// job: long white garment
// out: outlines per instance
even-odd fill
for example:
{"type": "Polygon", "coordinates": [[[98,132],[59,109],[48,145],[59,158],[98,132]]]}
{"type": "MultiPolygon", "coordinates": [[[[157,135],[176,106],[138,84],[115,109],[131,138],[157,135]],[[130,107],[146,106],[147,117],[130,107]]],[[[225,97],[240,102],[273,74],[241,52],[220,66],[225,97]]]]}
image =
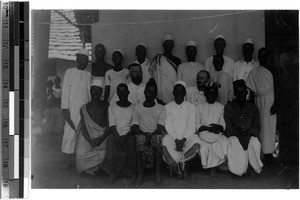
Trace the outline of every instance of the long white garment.
{"type": "Polygon", "coordinates": [[[250,164],[255,171],[256,173],[260,173],[263,166],[263,164],[260,159],[260,155],[261,145],[257,137],[251,137],[249,142],[247,151],[244,151],[244,150],[236,136],[231,136],[230,138],[229,136],[228,153],[228,166],[230,171],[235,174],[239,176],[240,176],[247,172],[248,164],[250,161],[250,164]]]}
{"type": "Polygon", "coordinates": [[[113,96],[116,92],[117,87],[120,83],[124,83],[126,84],[128,83],[130,79],[129,74],[129,70],[127,69],[122,69],[122,70],[118,72],[112,69],[109,69],[105,74],[105,86],[110,86],[110,94],[108,100],[109,101],[111,100],[113,96]]]}
{"type": "MultiPolygon", "coordinates": [[[[233,75],[234,60],[231,58],[227,56],[223,55],[224,60],[224,64],[222,70],[223,71],[227,73],[232,77],[233,75]]],[[[211,74],[211,72],[214,72],[215,70],[213,63],[213,57],[214,56],[210,57],[205,60],[205,64],[204,64],[207,71],[211,74]]]]}
{"type": "Polygon", "coordinates": [[[273,77],[271,72],[265,68],[260,66],[250,71],[246,81],[247,86],[255,93],[255,103],[259,110],[260,114],[261,127],[260,134],[260,139],[262,146],[262,152],[265,154],[270,154],[274,152],[275,148],[276,123],[276,114],[271,116],[270,110],[274,102],[274,94],[273,77]]]}
{"type": "Polygon", "coordinates": [[[180,161],[186,161],[184,155],[193,145],[201,143],[199,139],[195,134],[195,106],[185,100],[181,105],[177,105],[174,100],[165,106],[167,115],[165,125],[166,130],[168,134],[164,137],[162,141],[162,145],[166,147],[168,152],[176,163],[180,161]],[[182,152],[176,151],[175,138],[180,140],[184,138],[188,139],[187,140],[184,147],[182,152]]]}
{"type": "Polygon", "coordinates": [[[177,76],[177,80],[181,80],[185,82],[187,86],[187,87],[196,86],[197,80],[197,73],[201,70],[205,70],[205,66],[197,62],[186,62],[181,64],[178,67],[177,76]]]}
{"type": "MultiPolygon", "coordinates": [[[[145,96],[144,94],[145,86],[142,82],[140,85],[136,85],[131,82],[127,84],[129,92],[130,92],[128,97],[128,101],[129,101],[135,105],[135,104],[140,103],[145,101],[145,96]]],[[[109,103],[112,104],[116,103],[119,99],[119,98],[116,92],[109,103]]]]}
{"type": "MultiPolygon", "coordinates": [[[[90,87],[91,77],[89,72],[82,70],[75,68],[67,69],[64,76],[62,92],[62,96],[61,109],[69,109],[71,119],[76,129],[77,129],[78,125],[80,121],[80,110],[82,106],[90,101],[90,87]]],[[[62,152],[65,153],[70,154],[74,153],[75,145],[76,133],[70,126],[66,121],[64,128],[64,133],[62,143],[62,152]]]]}
{"type": "Polygon", "coordinates": [[[232,100],[234,96],[233,92],[233,88],[232,77],[227,73],[223,71],[218,71],[220,72],[215,71],[213,72],[211,72],[211,80],[220,84],[221,86],[218,90],[219,94],[218,95],[217,101],[224,105],[226,105],[228,101],[232,101],[232,100]]]}
{"type": "Polygon", "coordinates": [[[204,91],[199,91],[197,87],[198,86],[191,86],[193,87],[188,87],[187,89],[186,100],[196,106],[199,104],[206,102],[206,98],[204,94],[204,91]]]}
{"type": "Polygon", "coordinates": [[[259,63],[253,59],[252,60],[251,62],[247,62],[243,60],[239,60],[234,63],[233,77],[233,81],[241,79],[246,80],[248,75],[251,70],[259,66],[259,63]]]}
{"type": "Polygon", "coordinates": [[[149,69],[151,65],[150,61],[146,58],[145,59],[145,60],[141,65],[136,59],[135,63],[140,64],[142,68],[143,75],[143,79],[142,83],[146,85],[147,83],[151,77],[150,72],[149,74],[149,69]]]}
{"type": "MultiPolygon", "coordinates": [[[[200,156],[203,168],[211,168],[217,166],[221,164],[226,160],[228,143],[228,139],[221,133],[217,134],[207,131],[203,131],[199,133],[200,143],[200,151],[199,156],[200,156]]],[[[221,103],[215,102],[214,104],[210,104],[206,102],[197,106],[196,111],[196,126],[197,130],[202,126],[208,126],[212,123],[222,125],[225,130],[225,121],[223,115],[224,111],[224,107],[221,103]]]]}
{"type": "Polygon", "coordinates": [[[154,73],[154,78],[157,84],[158,88],[158,93],[157,98],[161,100],[167,104],[168,103],[174,100],[173,91],[174,84],[177,80],[177,74],[175,70],[170,63],[170,59],[168,62],[167,58],[162,55],[160,55],[160,59],[158,62],[154,63],[156,65],[154,73]]]}

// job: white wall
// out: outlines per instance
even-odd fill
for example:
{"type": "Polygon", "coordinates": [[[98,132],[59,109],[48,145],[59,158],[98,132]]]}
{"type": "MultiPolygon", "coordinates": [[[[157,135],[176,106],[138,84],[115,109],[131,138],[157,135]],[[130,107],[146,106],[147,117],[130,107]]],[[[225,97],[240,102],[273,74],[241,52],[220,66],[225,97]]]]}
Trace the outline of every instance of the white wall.
{"type": "Polygon", "coordinates": [[[169,33],[175,37],[175,47],[172,53],[181,58],[182,62],[186,61],[185,52],[185,45],[188,40],[194,40],[199,44],[198,51],[197,60],[203,63],[205,59],[214,53],[213,45],[214,37],[219,34],[223,34],[226,38],[227,46],[225,50],[225,54],[231,57],[235,60],[241,58],[241,42],[245,39],[249,37],[253,38],[255,42],[255,58],[258,49],[265,45],[264,11],[242,11],[238,10],[232,11],[227,11],[223,10],[217,11],[210,10],[200,11],[186,11],[140,10],[103,10],[99,12],[99,23],[92,24],[92,40],[93,46],[99,43],[105,44],[107,51],[107,61],[112,64],[111,57],[112,51],[117,48],[122,49],[125,54],[124,68],[135,59],[135,48],[141,41],[148,45],[148,57],[152,59],[157,52],[162,50],[161,44],[163,36],[169,33]]]}

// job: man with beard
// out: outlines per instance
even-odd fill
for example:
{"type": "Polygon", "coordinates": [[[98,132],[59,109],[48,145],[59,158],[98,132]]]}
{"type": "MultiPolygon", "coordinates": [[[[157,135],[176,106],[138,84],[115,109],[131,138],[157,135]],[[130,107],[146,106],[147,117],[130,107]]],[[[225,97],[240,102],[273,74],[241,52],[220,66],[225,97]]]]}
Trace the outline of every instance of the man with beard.
{"type": "Polygon", "coordinates": [[[185,82],[187,86],[187,87],[196,86],[196,79],[197,73],[201,70],[205,70],[205,67],[201,64],[197,62],[196,63],[197,47],[197,43],[194,41],[188,41],[186,45],[186,53],[188,61],[188,62],[183,63],[178,66],[178,73],[177,71],[178,76],[177,80],[181,80],[185,82]]]}
{"type": "MultiPolygon", "coordinates": [[[[145,99],[144,91],[145,89],[145,84],[142,83],[143,77],[143,72],[140,64],[134,63],[128,66],[129,72],[129,74],[131,78],[131,82],[127,84],[129,92],[128,100],[135,105],[135,104],[143,102],[145,99]]],[[[117,94],[115,94],[110,102],[110,104],[112,104],[119,100],[117,94]]]]}
{"type": "Polygon", "coordinates": [[[158,53],[153,60],[152,64],[150,68],[150,73],[155,80],[157,84],[158,88],[158,98],[157,96],[158,102],[159,102],[164,105],[172,101],[173,101],[174,97],[172,93],[174,83],[177,81],[177,67],[181,64],[181,60],[177,57],[172,55],[172,51],[174,47],[174,40],[173,36],[169,35],[166,35],[163,40],[163,44],[162,45],[164,50],[164,54],[158,53]]]}
{"type": "Polygon", "coordinates": [[[196,106],[199,104],[206,102],[206,99],[204,93],[205,89],[207,86],[210,80],[210,75],[207,70],[202,70],[197,73],[197,86],[188,87],[187,89],[187,93],[186,97],[187,101],[195,105],[196,106]]]}
{"type": "Polygon", "coordinates": [[[146,58],[147,54],[147,46],[145,44],[141,43],[136,47],[136,51],[135,54],[137,59],[136,59],[135,63],[140,64],[142,68],[143,74],[143,84],[146,84],[151,77],[149,70],[149,69],[151,65],[150,61],[146,58]]]}

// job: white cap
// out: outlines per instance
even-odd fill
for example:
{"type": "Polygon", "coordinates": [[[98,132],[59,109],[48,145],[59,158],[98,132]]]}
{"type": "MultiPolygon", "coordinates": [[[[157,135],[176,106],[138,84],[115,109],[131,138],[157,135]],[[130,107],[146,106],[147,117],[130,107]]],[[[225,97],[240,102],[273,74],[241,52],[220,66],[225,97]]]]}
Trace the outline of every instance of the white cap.
{"type": "Polygon", "coordinates": [[[164,36],[163,41],[164,42],[168,40],[170,40],[174,41],[174,37],[172,35],[168,34],[164,36]]]}
{"type": "Polygon", "coordinates": [[[197,43],[194,41],[189,41],[186,43],[186,47],[191,46],[193,46],[197,48],[197,43]]]}
{"type": "Polygon", "coordinates": [[[174,85],[174,87],[179,84],[183,86],[184,86],[185,90],[186,88],[186,83],[184,81],[178,80],[180,81],[176,81],[174,85]]]}
{"type": "Polygon", "coordinates": [[[253,41],[253,39],[249,38],[247,38],[243,43],[243,44],[247,43],[254,44],[253,41]]]}
{"type": "Polygon", "coordinates": [[[147,49],[148,48],[146,44],[141,42],[141,43],[138,44],[139,47],[139,45],[145,47],[147,49]]]}
{"type": "Polygon", "coordinates": [[[81,54],[79,55],[84,55],[89,56],[89,50],[87,49],[79,49],[77,53],[76,54],[76,55],[81,54]]]}
{"type": "Polygon", "coordinates": [[[91,86],[97,86],[101,88],[104,88],[104,80],[103,79],[93,78],[92,81],[91,86]]]}
{"type": "Polygon", "coordinates": [[[120,52],[124,58],[124,56],[123,51],[119,49],[115,49],[113,52],[113,53],[116,52],[120,52]]]}
{"type": "Polygon", "coordinates": [[[220,34],[221,35],[217,35],[215,38],[216,41],[218,39],[221,38],[225,40],[225,37],[224,36],[220,34]]]}

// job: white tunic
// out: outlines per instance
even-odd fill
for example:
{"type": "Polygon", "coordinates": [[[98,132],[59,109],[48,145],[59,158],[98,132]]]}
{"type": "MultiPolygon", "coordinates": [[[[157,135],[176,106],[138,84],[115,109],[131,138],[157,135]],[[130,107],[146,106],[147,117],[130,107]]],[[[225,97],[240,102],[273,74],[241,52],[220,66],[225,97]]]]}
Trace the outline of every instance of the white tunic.
{"type": "MultiPolygon", "coordinates": [[[[63,81],[62,94],[61,109],[69,109],[71,119],[74,124],[76,130],[80,121],[80,110],[82,106],[90,101],[90,88],[91,76],[89,72],[82,70],[80,70],[74,67],[66,70],[63,81]]],[[[70,154],[74,153],[75,147],[75,132],[68,123],[65,123],[63,139],[62,144],[62,152],[70,154]]]]}
{"type": "Polygon", "coordinates": [[[251,62],[247,62],[243,60],[239,60],[234,63],[233,80],[233,81],[241,79],[246,80],[247,77],[250,71],[256,67],[259,66],[259,63],[253,59],[252,60],[251,62]]]}
{"type": "Polygon", "coordinates": [[[187,89],[186,100],[196,106],[199,104],[206,102],[206,98],[204,94],[204,91],[199,91],[197,87],[198,86],[191,86],[193,87],[188,87],[187,89]]]}
{"type": "MultiPolygon", "coordinates": [[[[227,73],[232,76],[233,76],[233,71],[234,63],[233,59],[227,56],[223,55],[224,60],[224,64],[222,70],[223,71],[227,73]]],[[[213,63],[213,56],[208,58],[205,61],[205,67],[207,71],[211,74],[211,72],[214,72],[215,70],[213,63]]]]}
{"type": "Polygon", "coordinates": [[[187,86],[188,87],[192,86],[196,86],[197,80],[197,73],[201,70],[205,70],[205,67],[201,64],[197,62],[187,62],[180,64],[178,67],[177,76],[177,80],[181,80],[185,82],[187,86]]]}

